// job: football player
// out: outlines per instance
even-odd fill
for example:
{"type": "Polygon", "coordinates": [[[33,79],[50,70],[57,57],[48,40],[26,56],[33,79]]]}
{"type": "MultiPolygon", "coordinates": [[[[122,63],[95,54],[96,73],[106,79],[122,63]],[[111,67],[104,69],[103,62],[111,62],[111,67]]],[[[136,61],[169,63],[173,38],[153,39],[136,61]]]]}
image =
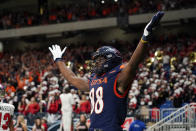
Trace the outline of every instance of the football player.
{"type": "Polygon", "coordinates": [[[15,107],[13,105],[6,103],[3,102],[4,97],[6,92],[5,93],[5,88],[2,86],[0,86],[0,131],[14,131],[14,127],[12,118],[13,116],[15,107]]]}
{"type": "Polygon", "coordinates": [[[150,39],[152,35],[152,32],[159,23],[164,13],[160,11],[155,15],[154,15],[150,22],[146,26],[142,37],[137,47],[132,56],[126,65],[122,63],[122,58],[120,52],[116,49],[112,47],[108,46],[104,46],[100,48],[94,53],[93,58],[95,65],[93,69],[93,73],[90,78],[89,81],[78,77],[69,69],[65,65],[65,64],[62,60],[62,56],[66,49],[66,46],[62,51],[59,45],[52,45],[49,49],[53,56],[53,58],[64,77],[68,81],[77,88],[84,91],[90,91],[89,95],[91,102],[90,131],[122,131],[121,126],[125,119],[127,112],[127,99],[129,88],[132,82],[135,77],[138,66],[144,58],[148,48],[150,39]]]}

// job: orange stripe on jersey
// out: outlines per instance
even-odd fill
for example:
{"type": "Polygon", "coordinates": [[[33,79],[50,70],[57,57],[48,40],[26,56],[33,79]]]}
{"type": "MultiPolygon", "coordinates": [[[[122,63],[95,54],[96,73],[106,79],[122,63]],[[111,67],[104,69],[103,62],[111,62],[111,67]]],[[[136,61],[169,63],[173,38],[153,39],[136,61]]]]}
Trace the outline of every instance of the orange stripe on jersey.
{"type": "Polygon", "coordinates": [[[125,66],[123,63],[120,67],[120,69],[123,69],[125,66]]]}
{"type": "Polygon", "coordinates": [[[117,97],[122,98],[124,98],[127,94],[129,90],[129,88],[127,88],[125,92],[124,91],[124,95],[123,93],[122,95],[117,92],[117,86],[116,88],[117,83],[117,79],[118,79],[120,73],[119,73],[116,78],[114,84],[114,88],[113,86],[114,93],[117,97]]]}
{"type": "Polygon", "coordinates": [[[110,73],[115,73],[117,71],[115,70],[112,71],[108,73],[112,74],[110,73]]]}

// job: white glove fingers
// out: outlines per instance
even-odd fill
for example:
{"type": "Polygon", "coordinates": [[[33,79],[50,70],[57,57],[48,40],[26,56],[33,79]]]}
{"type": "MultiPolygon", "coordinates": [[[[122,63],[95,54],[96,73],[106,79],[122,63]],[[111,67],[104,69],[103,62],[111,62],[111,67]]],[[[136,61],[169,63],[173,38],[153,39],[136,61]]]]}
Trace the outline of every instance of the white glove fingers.
{"type": "Polygon", "coordinates": [[[62,53],[64,53],[67,47],[65,46],[63,50],[62,49],[62,53]]]}
{"type": "Polygon", "coordinates": [[[67,47],[65,47],[62,51],[61,48],[59,45],[55,44],[50,47],[49,48],[49,49],[51,52],[53,56],[54,61],[58,58],[62,58],[62,55],[65,51],[67,47]]]}
{"type": "Polygon", "coordinates": [[[49,47],[49,49],[51,52],[52,54],[53,51],[51,47],[49,47]]]}
{"type": "Polygon", "coordinates": [[[55,45],[52,45],[52,49],[55,50],[56,50],[56,49],[55,45]]]}
{"type": "Polygon", "coordinates": [[[56,51],[57,50],[61,52],[61,49],[59,45],[55,44],[56,51]]]}

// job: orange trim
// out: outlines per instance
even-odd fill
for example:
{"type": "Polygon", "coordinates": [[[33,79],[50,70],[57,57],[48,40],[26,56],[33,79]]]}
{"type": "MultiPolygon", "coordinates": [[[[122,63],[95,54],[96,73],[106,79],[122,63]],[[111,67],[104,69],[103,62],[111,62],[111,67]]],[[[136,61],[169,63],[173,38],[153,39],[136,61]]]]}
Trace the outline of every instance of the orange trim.
{"type": "Polygon", "coordinates": [[[123,69],[125,66],[123,63],[120,67],[120,69],[123,69]]]}
{"type": "Polygon", "coordinates": [[[124,95],[123,93],[122,95],[117,92],[116,83],[117,85],[117,80],[119,76],[120,73],[119,73],[116,78],[115,80],[114,87],[113,86],[114,93],[117,97],[122,98],[124,98],[127,94],[129,90],[129,88],[127,88],[125,92],[124,91],[124,95]]]}

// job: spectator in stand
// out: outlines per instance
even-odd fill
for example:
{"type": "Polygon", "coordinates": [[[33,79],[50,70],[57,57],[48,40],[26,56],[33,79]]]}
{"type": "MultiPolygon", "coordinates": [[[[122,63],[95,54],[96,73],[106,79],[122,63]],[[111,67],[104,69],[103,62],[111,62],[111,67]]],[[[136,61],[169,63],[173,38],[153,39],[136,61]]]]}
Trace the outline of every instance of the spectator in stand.
{"type": "Polygon", "coordinates": [[[28,105],[26,106],[25,111],[26,111],[28,116],[27,116],[30,123],[31,124],[32,124],[32,120],[34,120],[36,116],[37,113],[39,112],[40,108],[39,104],[36,102],[35,97],[32,97],[28,105]]]}
{"type": "Polygon", "coordinates": [[[24,115],[26,115],[25,109],[27,105],[26,100],[25,96],[24,98],[23,96],[20,102],[19,100],[18,108],[18,112],[24,115]]]}
{"type": "Polygon", "coordinates": [[[44,131],[47,131],[48,129],[47,121],[46,117],[43,117],[41,120],[42,127],[44,128],[44,131]]]}
{"type": "Polygon", "coordinates": [[[27,124],[26,120],[25,120],[23,115],[19,115],[18,117],[17,115],[17,122],[15,127],[15,131],[27,131],[27,124]]]}
{"type": "Polygon", "coordinates": [[[81,114],[80,116],[80,120],[78,124],[76,126],[76,130],[79,131],[88,131],[87,123],[85,114],[81,114]]]}
{"type": "Polygon", "coordinates": [[[58,116],[59,107],[60,103],[58,99],[56,98],[54,90],[51,92],[50,93],[48,97],[49,101],[48,99],[47,107],[47,111],[48,113],[47,117],[47,121],[50,125],[51,124],[58,120],[59,117],[58,116]]]}
{"type": "Polygon", "coordinates": [[[32,97],[28,105],[27,105],[25,110],[29,113],[32,114],[37,114],[35,113],[39,112],[39,110],[40,108],[38,103],[36,102],[35,97],[32,97]]]}
{"type": "Polygon", "coordinates": [[[150,117],[149,112],[149,108],[146,106],[144,105],[139,108],[140,112],[139,116],[140,115],[141,115],[143,119],[144,122],[147,123],[149,119],[149,115],[150,117]]]}
{"type": "Polygon", "coordinates": [[[40,107],[40,112],[43,113],[41,112],[46,112],[46,102],[43,98],[42,94],[39,94],[38,102],[40,107]]]}
{"type": "Polygon", "coordinates": [[[67,89],[64,89],[62,94],[60,95],[61,105],[62,105],[61,108],[62,117],[61,126],[60,128],[66,131],[71,131],[71,126],[72,122],[71,124],[72,118],[72,112],[73,108],[72,110],[73,107],[72,107],[74,104],[74,100],[69,88],[65,88],[67,89]]]}
{"type": "Polygon", "coordinates": [[[15,87],[9,83],[7,83],[6,92],[10,97],[11,93],[15,93],[16,91],[15,87]]]}
{"type": "Polygon", "coordinates": [[[81,97],[79,108],[80,109],[80,113],[86,113],[86,114],[90,113],[90,108],[91,108],[89,100],[86,99],[86,95],[84,93],[81,97]]]}
{"type": "Polygon", "coordinates": [[[151,114],[151,118],[154,122],[158,122],[160,118],[160,112],[159,108],[155,107],[153,108],[152,109],[151,114]]]}
{"type": "Polygon", "coordinates": [[[36,118],[35,121],[35,123],[32,129],[32,131],[45,131],[45,130],[41,122],[41,119],[40,118],[36,118]]]}
{"type": "Polygon", "coordinates": [[[48,103],[48,109],[47,109],[50,114],[56,114],[58,112],[59,104],[57,100],[56,101],[55,96],[51,96],[51,98],[48,103]]]}
{"type": "Polygon", "coordinates": [[[129,93],[129,96],[128,96],[130,100],[128,105],[131,112],[134,112],[137,106],[137,100],[133,94],[129,93]]]}
{"type": "Polygon", "coordinates": [[[16,76],[18,87],[19,89],[23,90],[23,88],[25,85],[25,78],[24,80],[23,76],[18,75],[16,76]]]}
{"type": "Polygon", "coordinates": [[[135,119],[131,124],[129,128],[129,131],[145,131],[146,127],[145,123],[142,121],[142,116],[138,110],[135,115],[135,119]]]}

